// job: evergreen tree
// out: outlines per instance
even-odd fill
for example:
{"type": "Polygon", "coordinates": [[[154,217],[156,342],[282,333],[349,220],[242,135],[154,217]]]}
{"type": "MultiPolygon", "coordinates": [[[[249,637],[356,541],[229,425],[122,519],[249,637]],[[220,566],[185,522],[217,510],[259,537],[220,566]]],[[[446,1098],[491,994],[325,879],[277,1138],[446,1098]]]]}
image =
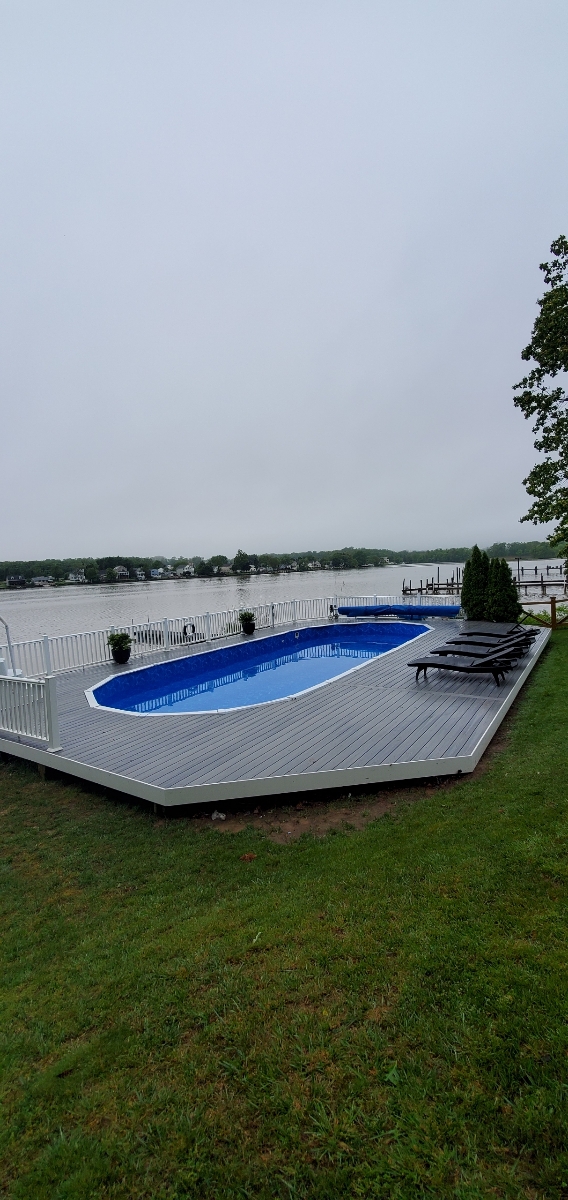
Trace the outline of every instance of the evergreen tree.
{"type": "Polygon", "coordinates": [[[486,619],[490,621],[498,621],[503,619],[498,615],[500,611],[501,587],[501,558],[493,558],[490,562],[485,614],[486,619]]]}
{"type": "Polygon", "coordinates": [[[493,559],[491,565],[487,601],[486,617],[489,621],[504,622],[516,621],[521,610],[521,606],[518,599],[517,590],[509,565],[504,559],[493,559]]]}
{"type": "Polygon", "coordinates": [[[471,556],[465,564],[461,596],[461,604],[469,620],[481,620],[485,619],[489,569],[489,560],[487,554],[479,550],[476,544],[472,549],[471,556]]]}
{"type": "Polygon", "coordinates": [[[503,588],[503,601],[506,612],[504,620],[509,621],[517,621],[522,611],[522,606],[520,602],[517,587],[509,564],[504,559],[502,568],[503,588]]]}

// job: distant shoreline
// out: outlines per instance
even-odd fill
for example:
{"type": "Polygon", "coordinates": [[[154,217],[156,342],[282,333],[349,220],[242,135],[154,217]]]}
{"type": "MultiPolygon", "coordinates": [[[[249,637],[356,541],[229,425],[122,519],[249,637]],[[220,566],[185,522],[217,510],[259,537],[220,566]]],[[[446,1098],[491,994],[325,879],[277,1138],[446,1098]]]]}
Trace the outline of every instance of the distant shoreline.
{"type": "MultiPolygon", "coordinates": [[[[210,584],[214,580],[252,579],[261,576],[317,575],[340,571],[345,574],[366,571],[370,569],[409,568],[431,568],[461,566],[466,560],[460,557],[452,560],[431,558],[418,560],[390,561],[336,567],[330,564],[309,567],[303,566],[283,566],[278,568],[262,567],[235,572],[229,569],[209,575],[195,573],[181,574],[166,572],[158,578],[143,578],[131,576],[124,576],[113,579],[83,580],[55,579],[43,582],[36,582],[26,577],[23,583],[9,584],[6,579],[0,579],[0,591],[35,591],[49,589],[57,589],[103,587],[119,588],[127,584],[162,584],[166,582],[201,582],[210,584]]],[[[562,564],[563,555],[538,555],[503,555],[509,562],[532,563],[545,560],[551,565],[562,564]]]]}

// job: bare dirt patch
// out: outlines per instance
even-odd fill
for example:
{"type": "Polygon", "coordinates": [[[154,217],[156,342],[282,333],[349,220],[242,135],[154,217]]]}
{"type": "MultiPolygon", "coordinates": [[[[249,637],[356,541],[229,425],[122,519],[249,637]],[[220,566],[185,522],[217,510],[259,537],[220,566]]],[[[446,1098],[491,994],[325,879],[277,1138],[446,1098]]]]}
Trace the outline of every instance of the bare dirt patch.
{"type": "MultiPolygon", "coordinates": [[[[316,837],[323,837],[333,831],[351,831],[359,830],[395,809],[400,797],[391,793],[383,794],[320,800],[313,798],[299,801],[291,805],[283,805],[231,812],[222,808],[225,819],[216,818],[212,823],[211,814],[194,817],[196,824],[212,826],[221,834],[237,834],[249,829],[261,832],[272,841],[281,844],[296,840],[306,833],[316,837]]],[[[425,791],[413,789],[416,794],[411,795],[409,790],[404,790],[404,800],[418,799],[425,791]]]]}

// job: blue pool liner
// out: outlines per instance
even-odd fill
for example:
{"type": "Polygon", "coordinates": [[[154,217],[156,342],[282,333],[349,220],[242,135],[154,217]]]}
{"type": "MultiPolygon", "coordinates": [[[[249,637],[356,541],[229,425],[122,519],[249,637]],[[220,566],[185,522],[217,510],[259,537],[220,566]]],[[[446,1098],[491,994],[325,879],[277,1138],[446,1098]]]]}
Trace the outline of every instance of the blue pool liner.
{"type": "Polygon", "coordinates": [[[428,629],[427,625],[386,622],[343,624],[332,622],[316,627],[306,627],[260,638],[253,638],[228,646],[120,673],[94,687],[91,694],[96,704],[125,711],[144,713],[167,711],[218,711],[281,699],[321,685],[368,661],[412,640],[428,629]]]}

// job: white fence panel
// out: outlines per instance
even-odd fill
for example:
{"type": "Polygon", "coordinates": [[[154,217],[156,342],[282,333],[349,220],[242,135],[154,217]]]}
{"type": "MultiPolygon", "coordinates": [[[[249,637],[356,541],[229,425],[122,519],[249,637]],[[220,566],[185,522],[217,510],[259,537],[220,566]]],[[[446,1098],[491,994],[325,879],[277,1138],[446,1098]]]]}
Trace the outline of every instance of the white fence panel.
{"type": "Polygon", "coordinates": [[[89,665],[93,665],[111,660],[111,654],[107,639],[109,630],[98,630],[68,635],[60,635],[49,639],[49,648],[52,669],[55,673],[89,665]]]}
{"type": "MultiPolygon", "coordinates": [[[[43,644],[41,638],[27,642],[12,643],[12,649],[15,667],[22,672],[22,675],[28,678],[44,674],[43,644]]],[[[0,655],[10,666],[7,647],[0,647],[0,655]]]]}
{"type": "Polygon", "coordinates": [[[55,685],[55,680],[52,676],[42,680],[0,676],[0,731],[42,742],[48,750],[60,750],[55,685]]]}

